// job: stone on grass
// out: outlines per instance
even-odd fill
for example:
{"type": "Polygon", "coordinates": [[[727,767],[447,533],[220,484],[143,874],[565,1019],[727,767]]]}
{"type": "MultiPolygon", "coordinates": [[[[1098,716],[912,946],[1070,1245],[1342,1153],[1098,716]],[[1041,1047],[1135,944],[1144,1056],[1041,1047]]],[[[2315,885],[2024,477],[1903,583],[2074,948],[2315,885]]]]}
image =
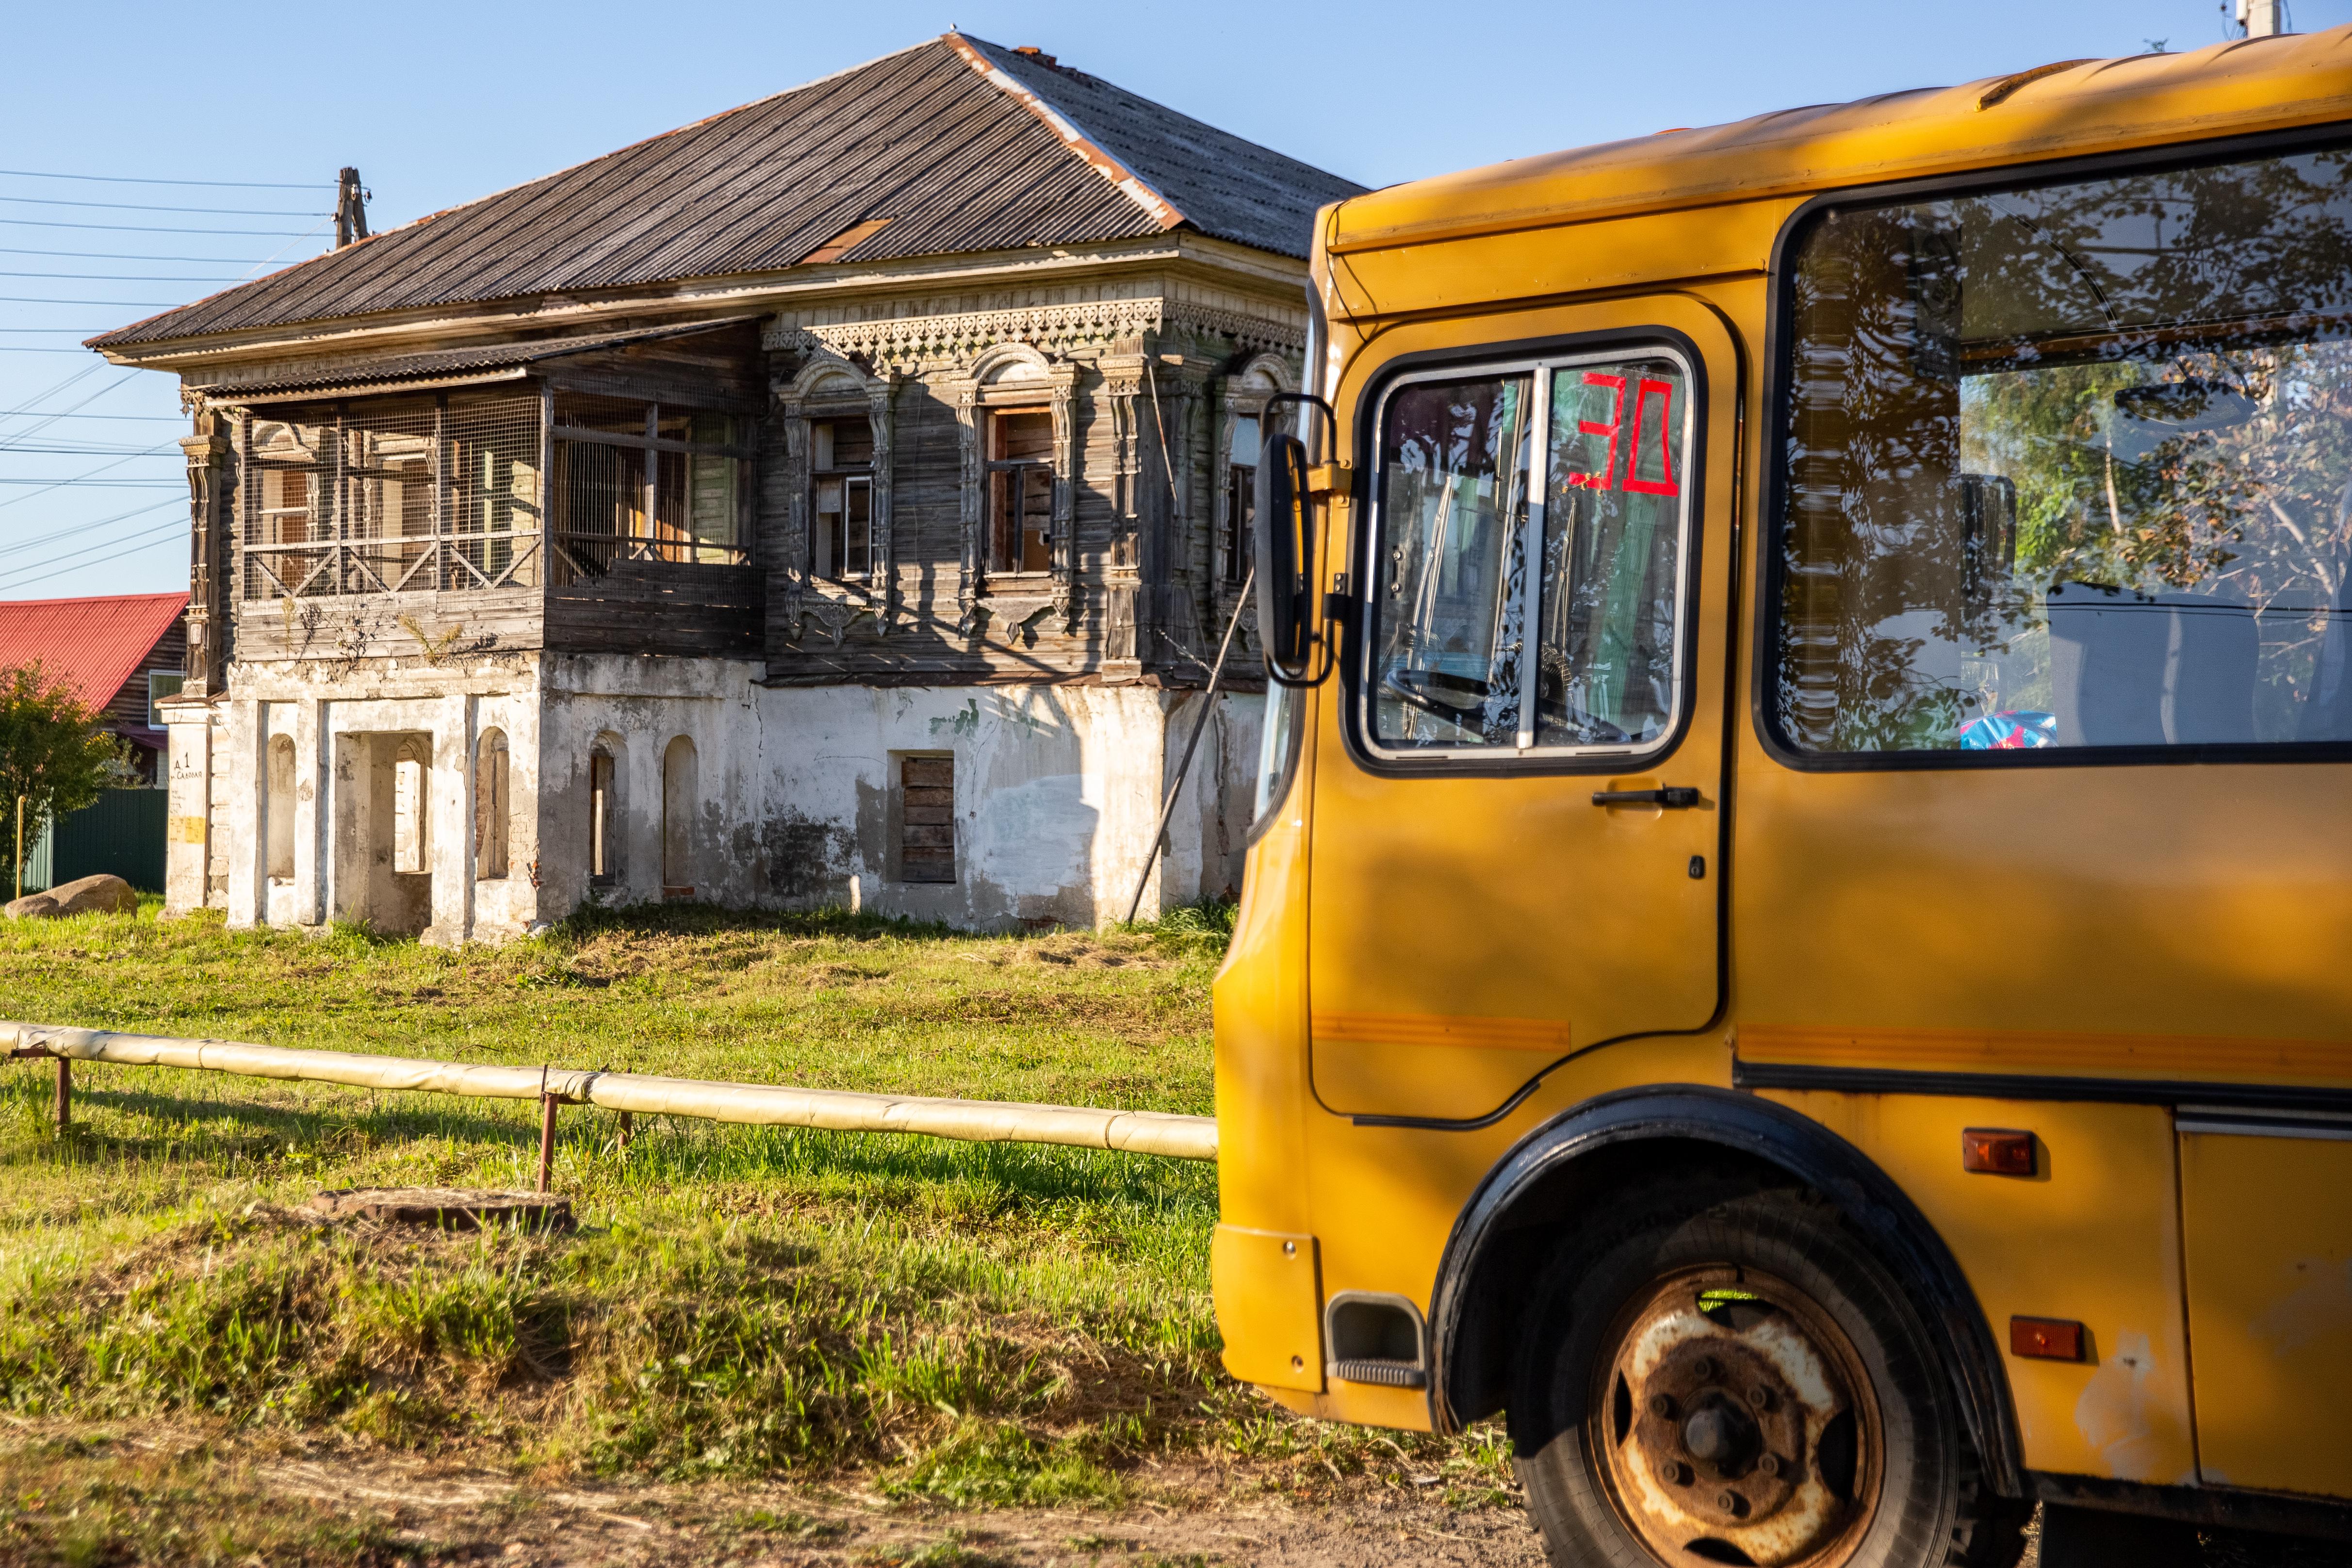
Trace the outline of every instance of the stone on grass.
{"type": "Polygon", "coordinates": [[[520,1225],[529,1228],[569,1231],[574,1223],[569,1200],[539,1193],[435,1188],[361,1188],[323,1191],[310,1199],[310,1208],[334,1218],[362,1218],[379,1222],[425,1225],[454,1230],[473,1230],[498,1224],[520,1225]]]}
{"type": "Polygon", "coordinates": [[[129,913],[136,911],[138,900],[136,891],[121,877],[102,873],[82,878],[0,906],[0,914],[11,920],[66,917],[93,912],[129,913]]]}

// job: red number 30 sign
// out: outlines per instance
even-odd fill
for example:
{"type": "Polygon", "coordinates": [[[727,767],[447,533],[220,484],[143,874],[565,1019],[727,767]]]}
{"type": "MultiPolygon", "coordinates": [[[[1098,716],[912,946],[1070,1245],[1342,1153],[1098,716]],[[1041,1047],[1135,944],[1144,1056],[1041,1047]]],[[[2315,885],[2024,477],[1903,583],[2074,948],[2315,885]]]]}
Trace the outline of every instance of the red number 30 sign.
{"type": "Polygon", "coordinates": [[[1619,489],[1630,493],[1672,497],[1679,494],[1672,466],[1670,444],[1674,384],[1666,381],[1636,377],[1629,426],[1627,412],[1627,377],[1587,371],[1582,378],[1584,386],[1604,388],[1612,393],[1612,413],[1606,423],[1580,419],[1578,427],[1584,436],[1607,437],[1607,453],[1599,472],[1568,474],[1565,481],[1570,487],[1599,490],[1619,489]],[[1655,425],[1661,479],[1647,480],[1637,476],[1643,425],[1653,405],[1656,409],[1655,425]],[[1625,458],[1621,476],[1617,460],[1622,439],[1625,458]]]}

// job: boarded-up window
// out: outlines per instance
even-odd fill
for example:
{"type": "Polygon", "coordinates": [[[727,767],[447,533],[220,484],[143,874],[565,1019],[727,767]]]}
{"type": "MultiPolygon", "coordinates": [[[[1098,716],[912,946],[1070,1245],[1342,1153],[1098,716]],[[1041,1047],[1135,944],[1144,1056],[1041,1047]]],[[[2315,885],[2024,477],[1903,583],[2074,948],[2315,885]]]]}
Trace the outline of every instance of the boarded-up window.
{"type": "Polygon", "coordinates": [[[270,739],[268,752],[268,773],[266,798],[267,874],[272,881],[291,881],[295,874],[295,846],[296,748],[292,738],[280,734],[270,739]]]}
{"type": "Polygon", "coordinates": [[[508,874],[509,746],[503,732],[494,729],[485,731],[478,743],[475,832],[476,876],[482,879],[504,879],[508,874]]]}
{"type": "Polygon", "coordinates": [[[951,882],[955,881],[953,758],[911,756],[901,759],[900,844],[900,876],[903,880],[914,882],[951,882]]]}

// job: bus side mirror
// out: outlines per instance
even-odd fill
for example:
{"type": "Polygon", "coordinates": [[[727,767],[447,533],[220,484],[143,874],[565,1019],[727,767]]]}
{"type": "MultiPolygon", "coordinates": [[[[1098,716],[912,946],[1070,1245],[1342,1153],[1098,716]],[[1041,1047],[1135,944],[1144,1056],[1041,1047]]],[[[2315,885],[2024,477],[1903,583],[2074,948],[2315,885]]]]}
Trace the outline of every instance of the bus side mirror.
{"type": "Polygon", "coordinates": [[[1255,571],[1259,638],[1270,677],[1281,685],[1308,684],[1312,638],[1318,615],[1312,590],[1314,580],[1307,450],[1298,437],[1284,435],[1265,438],[1255,477],[1255,571]]]}

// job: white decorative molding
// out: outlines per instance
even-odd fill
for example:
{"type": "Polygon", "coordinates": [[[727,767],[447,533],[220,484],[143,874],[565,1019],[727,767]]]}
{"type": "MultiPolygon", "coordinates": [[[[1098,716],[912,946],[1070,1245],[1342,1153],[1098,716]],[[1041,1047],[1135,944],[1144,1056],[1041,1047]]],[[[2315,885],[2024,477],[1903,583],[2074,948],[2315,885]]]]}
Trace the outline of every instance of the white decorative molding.
{"type": "Polygon", "coordinates": [[[817,352],[862,362],[877,369],[909,370],[944,361],[965,362],[999,342],[1024,342],[1050,354],[1083,348],[1099,348],[1174,330],[1211,332],[1233,338],[1240,348],[1300,351],[1303,346],[1303,323],[1158,298],[1110,300],[959,313],[815,323],[771,322],[762,341],[769,351],[817,352]]]}

